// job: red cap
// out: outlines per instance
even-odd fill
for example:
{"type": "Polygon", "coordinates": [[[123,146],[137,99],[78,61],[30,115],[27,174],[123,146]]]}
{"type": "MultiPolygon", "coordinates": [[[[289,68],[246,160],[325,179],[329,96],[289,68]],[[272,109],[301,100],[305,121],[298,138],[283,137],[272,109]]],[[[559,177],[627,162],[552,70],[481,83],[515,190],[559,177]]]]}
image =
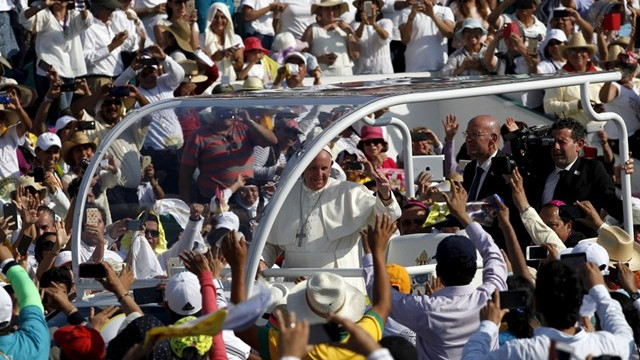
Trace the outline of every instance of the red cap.
{"type": "Polygon", "coordinates": [[[244,51],[259,50],[261,50],[265,55],[269,55],[269,50],[265,49],[262,45],[261,40],[257,37],[248,37],[244,40],[244,44],[245,48],[244,51]]]}
{"type": "Polygon", "coordinates": [[[104,359],[106,355],[106,350],[105,343],[101,335],[97,330],[80,325],[68,325],[59,329],[54,333],[53,337],[61,351],[69,360],[91,359],[104,359]]]}

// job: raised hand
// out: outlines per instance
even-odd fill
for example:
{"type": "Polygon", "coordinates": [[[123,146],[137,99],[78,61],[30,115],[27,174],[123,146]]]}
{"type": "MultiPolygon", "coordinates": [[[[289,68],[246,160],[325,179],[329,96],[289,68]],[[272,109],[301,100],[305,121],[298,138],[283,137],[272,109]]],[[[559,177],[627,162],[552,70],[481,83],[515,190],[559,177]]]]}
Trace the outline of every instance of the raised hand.
{"type": "Polygon", "coordinates": [[[247,252],[247,245],[244,239],[239,239],[237,232],[233,230],[233,232],[229,234],[222,240],[221,249],[225,259],[229,264],[232,269],[240,268],[245,266],[246,262],[247,252]]]}
{"type": "Polygon", "coordinates": [[[101,311],[96,315],[93,307],[90,308],[89,317],[89,321],[94,329],[100,330],[119,309],[118,307],[112,305],[107,307],[101,311]]]}
{"type": "Polygon", "coordinates": [[[307,350],[309,335],[309,323],[305,319],[297,321],[294,312],[288,312],[288,319],[285,320],[284,314],[278,309],[275,313],[279,325],[278,328],[280,332],[279,346],[280,346],[280,358],[291,357],[302,359],[307,352],[307,350]]]}
{"type": "Polygon", "coordinates": [[[451,181],[451,197],[444,193],[443,194],[449,210],[451,214],[455,216],[465,227],[472,222],[466,213],[466,205],[467,193],[460,182],[456,181],[451,181]]]}
{"type": "Polygon", "coordinates": [[[186,269],[191,272],[197,276],[199,276],[203,273],[210,271],[209,263],[204,255],[196,253],[188,250],[179,255],[184,264],[186,269]]]}
{"type": "Polygon", "coordinates": [[[448,114],[443,122],[442,121],[445,134],[445,141],[449,142],[453,140],[455,137],[458,131],[459,127],[456,116],[452,114],[448,114]]]}
{"type": "Polygon", "coordinates": [[[496,289],[493,294],[493,298],[488,300],[487,305],[480,310],[480,318],[482,321],[487,320],[491,321],[497,325],[500,325],[502,319],[505,314],[509,312],[509,309],[500,309],[500,298],[499,291],[496,289]]]}
{"type": "Polygon", "coordinates": [[[395,222],[391,221],[390,217],[386,214],[382,215],[376,215],[375,225],[371,226],[371,224],[368,228],[366,240],[371,251],[375,255],[380,255],[384,256],[389,240],[395,231],[396,227],[395,222]]]}

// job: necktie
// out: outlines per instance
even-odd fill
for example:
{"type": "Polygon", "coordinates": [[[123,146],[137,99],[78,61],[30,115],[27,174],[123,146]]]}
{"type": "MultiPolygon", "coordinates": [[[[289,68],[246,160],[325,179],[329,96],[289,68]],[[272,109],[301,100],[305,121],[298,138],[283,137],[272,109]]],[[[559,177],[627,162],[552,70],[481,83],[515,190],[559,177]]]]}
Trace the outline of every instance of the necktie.
{"type": "Polygon", "coordinates": [[[468,201],[475,201],[477,197],[477,195],[479,188],[481,179],[484,172],[483,168],[479,167],[476,167],[476,170],[472,185],[468,195],[468,201]]]}

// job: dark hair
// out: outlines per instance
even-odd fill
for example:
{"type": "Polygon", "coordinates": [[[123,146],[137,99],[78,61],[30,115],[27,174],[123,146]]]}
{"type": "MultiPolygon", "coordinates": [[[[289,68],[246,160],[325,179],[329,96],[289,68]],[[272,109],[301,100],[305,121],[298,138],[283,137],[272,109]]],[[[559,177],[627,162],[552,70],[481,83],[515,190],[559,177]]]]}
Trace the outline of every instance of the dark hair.
{"type": "Polygon", "coordinates": [[[99,210],[102,217],[103,222],[106,222],[107,216],[106,218],[106,213],[104,209],[98,205],[94,203],[86,203],[85,206],[85,212],[83,222],[83,227],[86,223],[86,219],[87,219],[86,213],[88,209],[90,209],[94,208],[99,210]]]}
{"type": "Polygon", "coordinates": [[[533,329],[529,321],[534,318],[535,312],[533,297],[534,289],[533,284],[523,277],[514,275],[507,278],[507,285],[509,290],[523,290],[527,292],[527,300],[524,308],[512,310],[505,315],[504,320],[507,322],[509,331],[517,338],[528,338],[533,337],[533,329]]]}
{"type": "Polygon", "coordinates": [[[37,207],[37,212],[45,212],[49,215],[51,216],[52,220],[55,220],[55,212],[50,208],[45,205],[41,205],[37,207]]]}
{"type": "MultiPolygon", "coordinates": [[[[355,1],[354,6],[355,6],[357,11],[356,12],[354,20],[357,22],[361,22],[362,20],[361,12],[359,7],[360,3],[363,3],[368,0],[366,0],[359,0],[355,1]]],[[[383,18],[383,15],[381,10],[384,5],[384,2],[379,0],[369,0],[376,4],[378,7],[378,13],[376,18],[374,21],[376,22],[383,18]]]]}
{"type": "Polygon", "coordinates": [[[65,268],[55,268],[55,267],[46,271],[42,276],[40,280],[40,288],[46,288],[50,287],[52,282],[63,284],[67,287],[67,295],[72,289],[73,281],[71,276],[71,272],[65,268]]]}
{"type": "MultiPolygon", "coordinates": [[[[389,149],[389,145],[387,141],[382,138],[378,139],[369,139],[372,140],[378,140],[382,142],[383,143],[383,147],[382,152],[386,153],[389,149]]],[[[356,148],[364,152],[364,141],[360,140],[357,145],[356,148]]]]}
{"type": "Polygon", "coordinates": [[[551,130],[552,133],[555,130],[566,129],[571,130],[571,136],[574,141],[577,141],[581,139],[585,139],[586,135],[586,128],[576,120],[571,118],[563,118],[565,119],[560,119],[553,123],[551,130]]]}
{"type": "Polygon", "coordinates": [[[208,358],[208,352],[201,356],[198,352],[197,348],[193,346],[189,346],[189,347],[184,348],[182,352],[182,356],[178,359],[185,360],[202,360],[208,358]]]}
{"type": "Polygon", "coordinates": [[[633,305],[633,301],[626,295],[622,293],[613,291],[610,294],[612,298],[620,303],[623,313],[627,322],[633,331],[635,343],[640,345],[640,315],[633,305]]]}
{"type": "Polygon", "coordinates": [[[477,268],[477,263],[465,255],[456,259],[454,259],[445,263],[438,263],[436,266],[436,272],[446,286],[455,286],[468,285],[475,275],[477,268]]]}
{"type": "Polygon", "coordinates": [[[579,309],[582,303],[583,291],[580,281],[576,272],[567,265],[559,261],[551,261],[540,268],[537,273],[536,287],[534,292],[538,307],[537,310],[543,315],[547,325],[556,329],[566,329],[574,326],[580,317],[579,309]]]}
{"type": "Polygon", "coordinates": [[[45,241],[49,236],[53,236],[57,238],[57,234],[54,232],[47,232],[42,234],[36,238],[34,253],[35,253],[35,258],[38,262],[38,263],[42,261],[43,257],[43,254],[42,254],[44,250],[49,250],[51,249],[50,245],[45,244],[48,243],[52,243],[49,241],[45,241]]]}
{"type": "Polygon", "coordinates": [[[409,341],[403,337],[399,336],[387,336],[382,338],[379,342],[381,346],[388,349],[392,356],[396,360],[416,360],[418,359],[416,347],[409,341]]]}

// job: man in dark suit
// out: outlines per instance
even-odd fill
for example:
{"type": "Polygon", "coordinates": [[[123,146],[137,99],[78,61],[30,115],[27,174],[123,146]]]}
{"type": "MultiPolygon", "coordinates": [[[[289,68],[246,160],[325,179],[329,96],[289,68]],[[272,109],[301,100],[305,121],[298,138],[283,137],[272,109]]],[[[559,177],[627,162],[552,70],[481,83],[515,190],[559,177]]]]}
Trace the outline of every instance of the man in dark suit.
{"type": "Polygon", "coordinates": [[[579,156],[585,144],[586,131],[583,125],[570,118],[559,120],[552,125],[551,134],[555,141],[551,154],[552,159],[555,166],[548,171],[541,194],[535,195],[542,205],[552,200],[561,200],[567,204],[572,204],[576,201],[589,200],[599,212],[602,207],[614,218],[622,221],[622,203],[615,193],[615,186],[612,179],[600,161],[592,159],[586,159],[579,156]]]}
{"type": "MultiPolygon", "coordinates": [[[[510,210],[510,220],[516,232],[520,243],[523,248],[529,245],[530,238],[519,218],[519,213],[512,201],[510,189],[502,175],[496,168],[495,158],[506,156],[499,148],[500,144],[500,122],[495,118],[488,115],[479,115],[470,120],[464,133],[467,151],[473,161],[465,167],[463,177],[463,185],[468,193],[468,202],[476,201],[495,194],[499,195],[510,210]]],[[[499,247],[504,248],[503,236],[496,219],[491,227],[485,229],[494,239],[499,247]]]]}

